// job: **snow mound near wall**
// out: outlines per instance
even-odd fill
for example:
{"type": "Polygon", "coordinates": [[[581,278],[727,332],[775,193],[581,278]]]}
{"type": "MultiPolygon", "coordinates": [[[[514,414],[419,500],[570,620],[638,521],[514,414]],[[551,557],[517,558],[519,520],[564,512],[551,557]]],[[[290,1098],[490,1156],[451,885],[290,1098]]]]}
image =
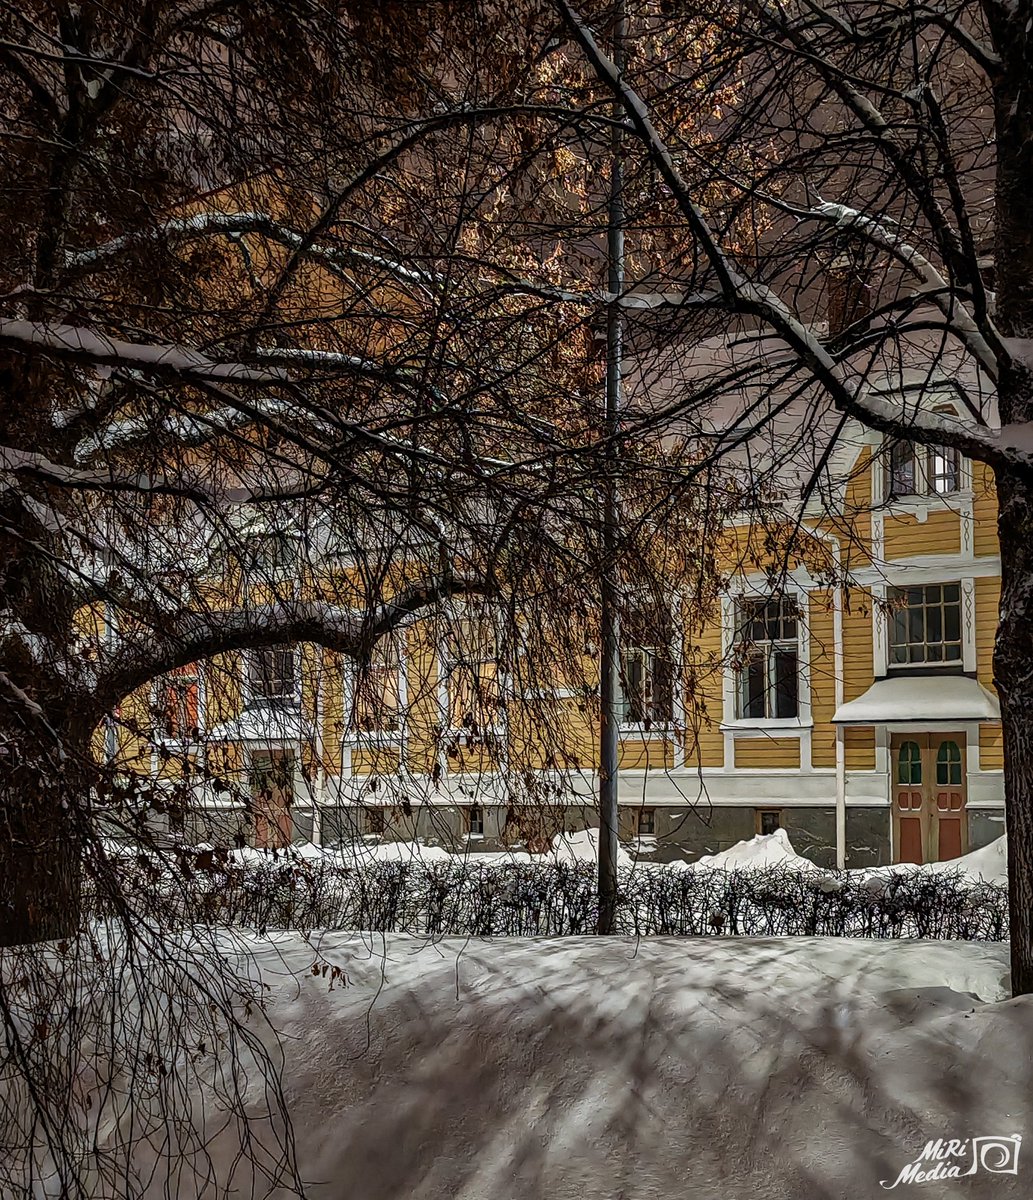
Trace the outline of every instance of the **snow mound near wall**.
{"type": "Polygon", "coordinates": [[[820,870],[812,861],[796,853],[785,830],[779,829],[772,833],[741,841],[729,848],[712,855],[705,855],[689,866],[693,868],[705,868],[731,870],[751,869],[764,870],[774,867],[781,867],[798,870],[805,873],[820,870]]]}
{"type": "MultiPolygon", "coordinates": [[[[269,986],[268,1016],[282,1034],[286,1093],[309,1200],[573,1200],[621,1196],[628,1200],[829,1200],[874,1198],[931,1139],[1022,1134],[1033,1139],[1033,1001],[1006,1002],[1007,950],[1001,945],[820,939],[679,941],[675,939],[449,940],[432,945],[407,937],[332,934],[307,942],[292,934],[253,943],[255,967],[269,986]],[[341,969],[348,985],[312,970],[320,962],[341,969]]],[[[1030,1196],[1033,1162],[1021,1161],[1018,1176],[987,1174],[925,1189],[939,1198],[1018,1200],[1030,1196]]],[[[209,1150],[220,1178],[228,1172],[235,1139],[218,1135],[209,1150]]],[[[264,1085],[256,1079],[251,1100],[256,1115],[267,1109],[264,1085]]],[[[239,1165],[232,1184],[249,1196],[251,1180],[239,1165]]],[[[220,1114],[210,1106],[204,1119],[216,1130],[220,1114]]],[[[160,1196],[165,1181],[155,1180],[145,1195],[160,1196]]],[[[902,1186],[901,1196],[927,1194],[902,1186]]]]}
{"type": "MultiPolygon", "coordinates": [[[[561,833],[554,836],[549,854],[544,857],[545,862],[568,863],[594,863],[598,862],[599,846],[599,831],[595,829],[588,829],[573,833],[561,833]]],[[[631,867],[634,861],[624,848],[619,845],[617,856],[617,867],[631,867]]]]}

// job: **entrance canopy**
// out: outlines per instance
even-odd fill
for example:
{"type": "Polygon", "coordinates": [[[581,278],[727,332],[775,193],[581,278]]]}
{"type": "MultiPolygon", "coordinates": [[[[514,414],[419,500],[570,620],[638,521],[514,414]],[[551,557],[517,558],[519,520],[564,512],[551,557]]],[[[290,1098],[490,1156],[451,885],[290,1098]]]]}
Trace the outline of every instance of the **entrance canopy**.
{"type": "Polygon", "coordinates": [[[950,725],[960,722],[1000,720],[999,700],[976,680],[965,676],[921,676],[903,675],[879,680],[860,696],[841,705],[833,715],[833,723],[843,725],[881,725],[911,723],[950,725]]]}
{"type": "Polygon", "coordinates": [[[224,742],[271,743],[307,741],[313,737],[313,728],[295,708],[263,705],[245,709],[238,717],[214,728],[209,732],[208,740],[214,742],[224,742]]]}

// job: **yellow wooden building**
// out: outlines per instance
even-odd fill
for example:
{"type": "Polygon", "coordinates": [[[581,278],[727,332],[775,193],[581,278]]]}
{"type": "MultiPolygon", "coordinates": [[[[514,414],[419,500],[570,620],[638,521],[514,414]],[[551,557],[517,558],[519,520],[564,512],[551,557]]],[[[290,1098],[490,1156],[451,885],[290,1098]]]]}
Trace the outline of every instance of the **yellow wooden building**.
{"type": "MultiPolygon", "coordinates": [[[[743,838],[785,828],[797,850],[831,866],[952,858],[1003,833],[1002,746],[990,664],[1000,596],[995,497],[990,473],[950,451],[892,444],[859,426],[846,429],[830,465],[830,486],[803,510],[803,530],[784,571],[773,575],[770,525],[728,523],[727,590],[716,607],[696,610],[672,578],[668,639],[656,636],[657,622],[624,621],[620,797],[624,837],[641,856],[664,860],[717,851],[743,838]]],[[[290,839],[418,838],[456,849],[540,848],[555,831],[592,825],[597,702],[582,685],[559,679],[522,679],[491,610],[467,600],[419,615],[380,645],[366,668],[311,646],[273,647],[183,669],[125,705],[137,732],[110,745],[108,753],[194,797],[183,818],[190,839],[278,844],[290,839]]],[[[320,591],[320,575],[346,571],[328,548],[300,551],[288,532],[255,526],[242,532],[241,587],[320,591]]],[[[922,404],[951,405],[946,391],[922,396],[922,404]]]]}

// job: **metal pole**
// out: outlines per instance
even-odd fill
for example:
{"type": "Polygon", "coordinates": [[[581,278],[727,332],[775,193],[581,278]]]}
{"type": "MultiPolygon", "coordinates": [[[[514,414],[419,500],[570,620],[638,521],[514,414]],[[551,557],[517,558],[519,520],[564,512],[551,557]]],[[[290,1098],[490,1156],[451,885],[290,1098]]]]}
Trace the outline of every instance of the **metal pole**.
{"type": "MultiPolygon", "coordinates": [[[[601,549],[602,555],[600,628],[601,632],[600,693],[599,808],[598,934],[614,933],[617,895],[618,795],[619,659],[620,632],[618,607],[619,591],[616,557],[618,521],[617,468],[616,438],[620,421],[623,335],[620,305],[614,301],[624,287],[624,213],[623,209],[620,128],[615,122],[611,135],[611,163],[608,214],[608,291],[613,298],[607,310],[605,402],[603,431],[606,442],[601,549]]],[[[613,43],[613,60],[619,74],[623,70],[626,23],[623,0],[616,0],[613,43]]],[[[624,116],[619,101],[613,108],[615,118],[624,116]]]]}

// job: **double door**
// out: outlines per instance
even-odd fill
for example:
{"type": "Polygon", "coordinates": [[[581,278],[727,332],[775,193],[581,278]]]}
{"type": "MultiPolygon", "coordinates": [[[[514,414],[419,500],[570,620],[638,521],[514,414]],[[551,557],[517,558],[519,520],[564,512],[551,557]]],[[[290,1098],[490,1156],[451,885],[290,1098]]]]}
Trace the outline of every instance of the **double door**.
{"type": "Polygon", "coordinates": [[[897,861],[916,863],[949,860],[967,852],[967,838],[965,804],[965,741],[962,733],[909,734],[894,735],[892,745],[894,843],[897,861]]]}
{"type": "Polygon", "coordinates": [[[254,750],[252,759],[253,812],[255,843],[258,848],[285,848],[292,841],[292,821],[291,810],[293,799],[294,758],[289,750],[254,750]]]}

